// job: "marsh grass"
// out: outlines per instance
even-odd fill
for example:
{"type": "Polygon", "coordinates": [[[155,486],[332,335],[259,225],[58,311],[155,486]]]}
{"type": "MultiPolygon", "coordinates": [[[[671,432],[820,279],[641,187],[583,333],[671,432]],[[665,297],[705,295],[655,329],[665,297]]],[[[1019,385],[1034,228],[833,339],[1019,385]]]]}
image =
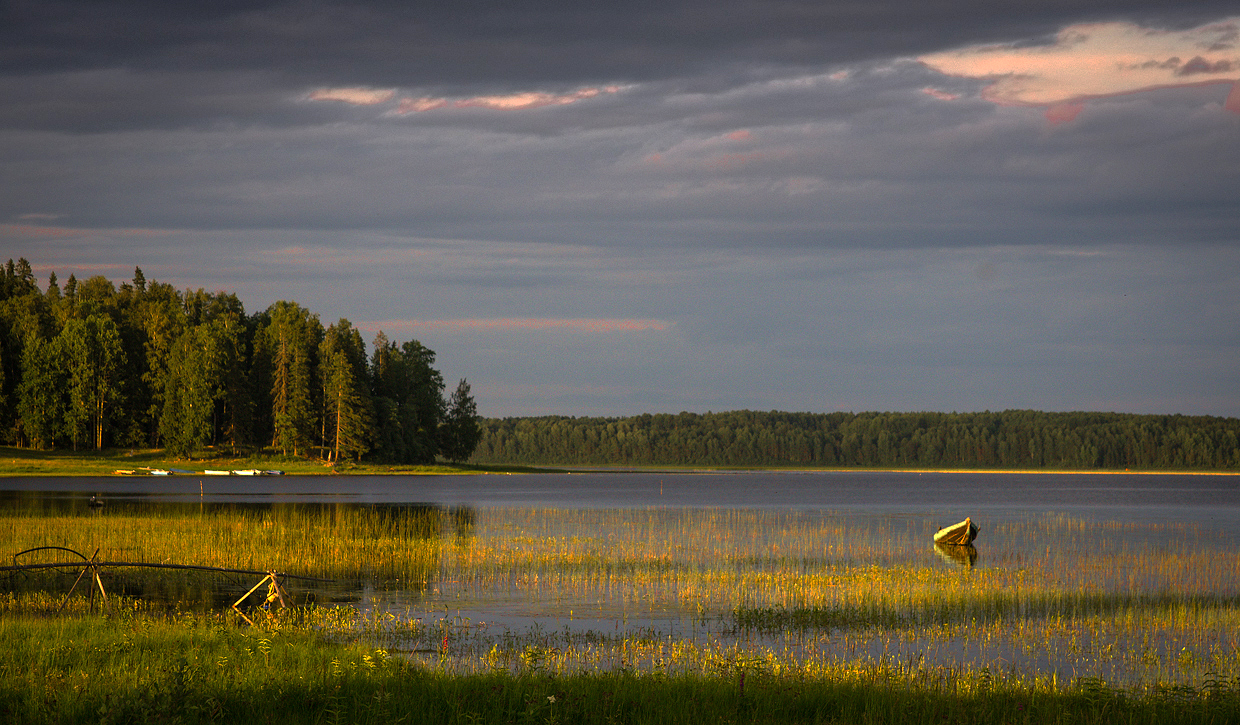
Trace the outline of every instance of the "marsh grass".
{"type": "MultiPolygon", "coordinates": [[[[276,505],[264,507],[169,505],[91,514],[14,504],[0,516],[0,552],[57,544],[118,561],[164,561],[290,572],[343,579],[358,591],[356,606],[304,606],[282,615],[250,611],[262,631],[279,631],[296,642],[331,643],[336,665],[317,660],[302,696],[333,717],[367,719],[360,693],[398,713],[395,678],[473,708],[484,687],[507,693],[501,710],[443,709],[441,721],[607,721],[667,721],[635,704],[599,710],[605,694],[646,688],[673,719],[698,722],[682,705],[686,690],[710,701],[715,720],[874,721],[921,719],[1105,722],[1107,712],[1150,723],[1170,713],[1190,719],[1235,712],[1235,688],[1240,676],[1240,555],[1230,543],[1188,526],[1090,522],[1063,516],[1033,516],[990,526],[977,567],[944,563],[927,544],[934,524],[918,520],[868,520],[820,513],[722,509],[571,509],[323,506],[276,505]],[[345,695],[346,652],[385,651],[390,670],[368,668],[345,695]],[[553,695],[559,708],[542,707],[539,698],[553,695]],[[573,696],[594,704],[573,710],[573,696]]],[[[209,612],[181,616],[200,585],[188,583],[173,592],[171,615],[143,597],[109,615],[122,622],[164,617],[197,633],[184,647],[205,649],[205,663],[224,645],[240,651],[232,624],[209,612]]],[[[22,584],[0,608],[0,624],[46,616],[49,601],[63,592],[63,581],[22,584]]],[[[240,696],[196,669],[194,692],[226,704],[276,685],[232,674],[240,696]]]]}
{"type": "Polygon", "coordinates": [[[1236,682],[1216,680],[1198,689],[1168,688],[1121,693],[1087,677],[1064,687],[1046,681],[1022,682],[976,673],[924,670],[912,675],[887,667],[847,666],[820,673],[780,673],[742,656],[719,660],[710,674],[672,674],[626,670],[553,675],[533,665],[517,673],[496,669],[466,675],[417,662],[358,641],[343,642],[316,629],[315,615],[273,615],[256,628],[239,628],[225,618],[178,612],[154,617],[136,612],[107,618],[74,615],[51,618],[0,618],[0,715],[6,722],[41,723],[197,722],[500,723],[723,723],[890,723],[917,722],[1200,723],[1233,721],[1240,713],[1236,682]]]}

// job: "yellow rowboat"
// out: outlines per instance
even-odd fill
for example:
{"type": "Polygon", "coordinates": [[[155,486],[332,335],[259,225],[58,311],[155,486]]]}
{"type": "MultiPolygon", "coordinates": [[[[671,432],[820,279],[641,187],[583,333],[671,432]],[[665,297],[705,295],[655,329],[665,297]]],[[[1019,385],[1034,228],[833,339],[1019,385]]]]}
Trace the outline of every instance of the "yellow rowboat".
{"type": "Polygon", "coordinates": [[[979,530],[978,526],[972,523],[971,518],[967,518],[963,521],[940,529],[934,534],[934,542],[938,544],[963,546],[968,545],[975,539],[979,530]]]}

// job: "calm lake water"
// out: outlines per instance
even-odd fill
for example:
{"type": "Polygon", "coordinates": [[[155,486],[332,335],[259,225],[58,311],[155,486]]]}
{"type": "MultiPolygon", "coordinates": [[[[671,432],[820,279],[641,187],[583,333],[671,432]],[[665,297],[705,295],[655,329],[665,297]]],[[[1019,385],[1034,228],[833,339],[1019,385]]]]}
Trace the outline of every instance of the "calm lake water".
{"type": "Polygon", "coordinates": [[[1221,475],[985,473],[800,472],[668,473],[660,472],[590,472],[586,473],[455,476],[243,477],[180,476],[166,477],[0,477],[0,502],[36,497],[49,505],[80,507],[95,493],[114,504],[143,505],[178,502],[217,504],[401,504],[416,503],[451,507],[628,508],[720,508],[834,512],[867,516],[928,517],[940,525],[969,517],[992,524],[1037,513],[1060,513],[1084,519],[1139,523],[1184,523],[1240,540],[1240,476],[1221,475]]]}

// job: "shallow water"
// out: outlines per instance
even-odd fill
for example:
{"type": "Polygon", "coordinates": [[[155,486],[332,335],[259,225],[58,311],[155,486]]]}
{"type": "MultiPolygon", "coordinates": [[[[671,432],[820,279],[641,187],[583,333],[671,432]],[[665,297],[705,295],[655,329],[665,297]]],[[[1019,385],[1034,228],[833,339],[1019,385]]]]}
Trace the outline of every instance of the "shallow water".
{"type": "Polygon", "coordinates": [[[0,510],[101,516],[163,510],[314,511],[341,508],[396,510],[431,521],[418,535],[442,541],[439,569],[419,583],[357,581],[299,588],[300,596],[322,602],[351,602],[362,614],[395,622],[389,647],[415,655],[441,657],[448,646],[460,668],[476,667],[497,644],[511,645],[506,666],[519,667],[511,652],[544,647],[562,667],[668,666],[667,647],[696,651],[686,668],[725,652],[803,666],[864,660],[902,667],[983,667],[1025,675],[1096,676],[1123,682],[1192,682],[1210,668],[1239,667],[1235,603],[1240,594],[1240,476],[932,473],[605,473],[553,475],[336,477],[0,478],[0,510]],[[966,516],[981,524],[975,558],[943,556],[929,543],[935,528],[966,516]],[[779,622],[807,606],[848,615],[824,624],[779,622]],[[880,625],[853,619],[855,606],[874,606],[898,618],[880,625]],[[466,563],[472,551],[486,551],[505,567],[481,570],[466,563]],[[757,625],[738,625],[737,606],[753,609],[757,625]],[[798,572],[821,582],[798,593],[798,572]],[[555,556],[526,562],[523,554],[546,549],[555,556]],[[93,512],[86,501],[97,493],[107,504],[93,512]],[[948,585],[975,592],[956,602],[948,585]]]}

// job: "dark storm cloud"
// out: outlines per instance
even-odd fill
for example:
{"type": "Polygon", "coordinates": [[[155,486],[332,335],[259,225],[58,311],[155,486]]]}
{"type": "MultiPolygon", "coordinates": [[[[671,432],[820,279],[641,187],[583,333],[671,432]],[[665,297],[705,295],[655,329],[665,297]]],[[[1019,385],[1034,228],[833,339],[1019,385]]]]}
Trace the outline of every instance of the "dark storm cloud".
{"type": "Polygon", "coordinates": [[[471,86],[520,81],[645,80],[692,75],[720,66],[773,64],[809,66],[909,54],[1001,37],[1033,37],[1055,31],[1064,20],[1125,19],[1189,24],[1226,14],[1229,2],[1196,2],[1101,0],[1044,0],[1033,2],[875,0],[871,2],[712,0],[629,2],[581,2],[577,0],[522,2],[216,2],[14,0],[6,3],[0,30],[0,65],[12,74],[122,67],[147,70],[276,70],[303,83],[471,86]]]}

